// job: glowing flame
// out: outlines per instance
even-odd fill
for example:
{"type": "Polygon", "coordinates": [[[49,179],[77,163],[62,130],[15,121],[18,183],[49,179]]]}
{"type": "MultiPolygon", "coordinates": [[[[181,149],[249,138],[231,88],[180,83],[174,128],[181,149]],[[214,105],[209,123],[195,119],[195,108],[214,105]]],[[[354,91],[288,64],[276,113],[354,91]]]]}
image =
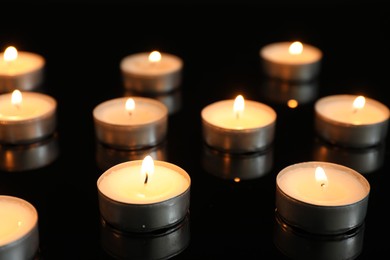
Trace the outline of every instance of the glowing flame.
{"type": "Polygon", "coordinates": [[[22,95],[20,91],[19,90],[15,90],[12,92],[11,99],[11,103],[16,106],[19,106],[22,102],[22,95]]]}
{"type": "Polygon", "coordinates": [[[153,158],[149,155],[145,157],[142,162],[141,171],[142,174],[145,175],[145,179],[144,183],[146,184],[148,182],[148,178],[152,175],[153,175],[154,171],[154,163],[153,158]]]}
{"type": "Polygon", "coordinates": [[[287,106],[290,108],[296,108],[298,105],[298,101],[294,99],[291,99],[287,101],[287,106]]]}
{"type": "Polygon", "coordinates": [[[135,102],[132,98],[128,98],[125,105],[126,111],[131,115],[133,112],[135,108],[135,102]]]}
{"type": "Polygon", "coordinates": [[[18,56],[18,52],[16,48],[12,46],[8,46],[4,52],[4,60],[8,62],[16,60],[18,56]]]}
{"type": "Polygon", "coordinates": [[[297,41],[296,41],[292,43],[289,48],[289,53],[293,55],[297,55],[301,54],[303,50],[303,46],[301,42],[297,41]]]}
{"type": "Polygon", "coordinates": [[[151,63],[156,63],[160,61],[161,60],[161,56],[160,52],[156,51],[154,51],[150,53],[148,58],[151,63]]]}
{"type": "Polygon", "coordinates": [[[323,187],[327,186],[328,182],[328,180],[325,172],[323,168],[319,166],[317,168],[316,166],[315,173],[315,178],[318,184],[319,182],[321,186],[322,187],[323,187]]]}
{"type": "Polygon", "coordinates": [[[360,96],[356,97],[353,103],[353,108],[355,112],[358,110],[362,109],[365,105],[365,98],[363,96],[360,96]]]}
{"type": "Polygon", "coordinates": [[[245,103],[244,99],[242,95],[238,95],[235,100],[234,103],[233,107],[233,111],[237,118],[239,118],[243,112],[245,107],[245,103]]]}

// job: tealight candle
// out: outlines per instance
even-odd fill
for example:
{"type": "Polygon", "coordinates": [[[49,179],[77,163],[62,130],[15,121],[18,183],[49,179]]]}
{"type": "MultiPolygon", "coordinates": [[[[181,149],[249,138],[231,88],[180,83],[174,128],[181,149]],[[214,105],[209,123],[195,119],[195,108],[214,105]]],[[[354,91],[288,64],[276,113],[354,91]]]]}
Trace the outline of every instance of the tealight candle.
{"type": "Polygon", "coordinates": [[[57,101],[52,97],[45,94],[34,92],[22,92],[18,90],[14,90],[13,92],[0,95],[0,143],[18,144],[34,142],[50,135],[55,131],[56,125],[56,117],[57,101]]]}
{"type": "Polygon", "coordinates": [[[97,182],[100,214],[103,218],[113,226],[121,230],[135,232],[148,232],[172,226],[184,219],[188,212],[189,208],[190,186],[191,181],[189,175],[181,168],[173,164],[163,161],[153,160],[151,156],[147,156],[142,160],[138,160],[130,161],[118,164],[105,171],[99,178],[97,182]]]}
{"type": "Polygon", "coordinates": [[[390,114],[389,109],[383,104],[375,100],[361,96],[349,95],[340,94],[321,98],[315,104],[315,129],[319,136],[331,143],[349,147],[367,147],[376,145],[382,142],[387,136],[389,116],[390,114]]]}
{"type": "Polygon", "coordinates": [[[364,176],[352,169],[342,165],[332,163],[316,161],[299,163],[287,167],[278,173],[276,180],[277,187],[276,192],[276,211],[285,223],[310,233],[321,234],[334,234],[346,232],[363,224],[366,214],[370,189],[370,185],[364,176]]]}
{"type": "Polygon", "coordinates": [[[11,196],[1,195],[0,198],[0,259],[33,259],[37,252],[39,246],[38,215],[36,209],[28,202],[19,198],[11,196]]]}
{"type": "Polygon", "coordinates": [[[219,101],[207,106],[201,111],[202,123],[202,131],[204,140],[206,144],[216,149],[233,153],[238,153],[253,152],[263,150],[273,142],[277,115],[275,111],[267,105],[256,101],[248,100],[244,100],[243,96],[239,95],[235,99],[219,101]]]}
{"type": "Polygon", "coordinates": [[[161,53],[157,51],[149,53],[144,52],[130,55],[125,57],[121,60],[120,67],[122,74],[123,81],[125,89],[129,89],[144,93],[166,93],[178,88],[181,83],[182,71],[183,63],[182,59],[173,54],[165,53],[161,53]]]}
{"type": "Polygon", "coordinates": [[[266,74],[272,78],[278,78],[290,81],[307,81],[313,79],[319,75],[322,57],[322,51],[316,47],[308,44],[304,44],[298,41],[293,42],[280,42],[269,44],[260,49],[260,55],[263,69],[266,74]]]}
{"type": "Polygon", "coordinates": [[[29,91],[34,89],[38,87],[42,84],[43,80],[44,73],[45,59],[41,55],[34,53],[22,51],[18,51],[14,46],[10,46],[2,53],[0,53],[0,92],[8,92],[17,89],[29,91]]]}
{"type": "Polygon", "coordinates": [[[138,97],[123,97],[113,99],[103,102],[95,107],[93,111],[93,116],[94,120],[96,137],[101,142],[113,147],[125,149],[136,149],[150,147],[158,144],[162,142],[167,134],[168,114],[168,108],[161,102],[152,98],[138,97]]]}

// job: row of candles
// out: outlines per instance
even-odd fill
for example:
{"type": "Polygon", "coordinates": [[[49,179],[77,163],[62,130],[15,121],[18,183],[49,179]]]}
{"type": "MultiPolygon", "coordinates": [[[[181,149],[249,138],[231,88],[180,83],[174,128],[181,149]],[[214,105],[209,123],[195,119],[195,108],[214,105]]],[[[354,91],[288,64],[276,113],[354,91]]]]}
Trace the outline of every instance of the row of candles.
{"type": "MultiPolygon", "coordinates": [[[[99,208],[104,220],[117,229],[129,232],[151,232],[173,226],[185,219],[189,209],[191,178],[185,170],[171,163],[155,160],[149,155],[142,160],[134,160],[118,164],[105,171],[97,181],[99,208]]],[[[370,186],[367,180],[357,171],[339,164],[314,161],[296,164],[285,168],[277,175],[276,210],[281,219],[290,225],[314,234],[340,234],[362,225],[366,214],[370,186]]],[[[57,103],[54,98],[44,94],[30,91],[42,81],[42,71],[45,63],[42,57],[34,53],[19,52],[14,48],[8,48],[3,54],[3,58],[0,62],[0,88],[5,94],[0,94],[0,142],[10,144],[24,144],[34,142],[55,132],[57,103]]],[[[208,146],[232,154],[250,153],[264,150],[273,143],[277,115],[271,106],[252,100],[245,100],[241,94],[234,99],[218,101],[205,107],[201,112],[203,139],[208,146]]],[[[100,142],[116,149],[133,150],[157,145],[165,139],[168,127],[168,110],[165,104],[152,98],[134,96],[117,98],[103,102],[94,108],[93,115],[96,137],[100,142]]],[[[386,138],[390,111],[386,106],[375,100],[365,97],[345,94],[320,98],[315,105],[315,128],[320,136],[331,143],[349,147],[360,148],[376,146],[386,138]]],[[[155,52],[134,54],[124,58],[120,64],[125,89],[147,93],[166,93],[177,89],[181,81],[182,60],[173,54],[155,52]]],[[[37,213],[31,204],[19,198],[8,196],[0,196],[0,210],[5,213],[4,221],[0,221],[0,256],[12,256],[18,253],[28,257],[36,251],[38,242],[37,213]]],[[[318,48],[298,42],[283,42],[265,46],[260,52],[264,69],[269,76],[290,81],[309,81],[319,74],[322,54],[318,48]]]]}

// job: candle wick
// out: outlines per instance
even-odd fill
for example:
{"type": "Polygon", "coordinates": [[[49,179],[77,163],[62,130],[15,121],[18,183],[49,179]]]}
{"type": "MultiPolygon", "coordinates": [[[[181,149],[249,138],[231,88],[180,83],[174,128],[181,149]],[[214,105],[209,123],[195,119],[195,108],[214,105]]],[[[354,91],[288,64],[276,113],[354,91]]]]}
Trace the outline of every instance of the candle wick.
{"type": "Polygon", "coordinates": [[[325,183],[321,183],[321,187],[325,187],[327,185],[325,183]]]}
{"type": "Polygon", "coordinates": [[[128,112],[129,116],[132,116],[132,111],[130,111],[128,112]]]}
{"type": "Polygon", "coordinates": [[[147,184],[148,180],[148,173],[146,173],[144,184],[147,184]]]}

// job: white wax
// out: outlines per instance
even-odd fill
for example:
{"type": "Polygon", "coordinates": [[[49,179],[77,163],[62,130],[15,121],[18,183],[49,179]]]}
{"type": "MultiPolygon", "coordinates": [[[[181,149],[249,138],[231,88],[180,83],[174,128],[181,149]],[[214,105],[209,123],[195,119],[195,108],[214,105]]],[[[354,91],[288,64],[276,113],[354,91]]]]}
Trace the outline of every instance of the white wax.
{"type": "Polygon", "coordinates": [[[166,106],[161,102],[157,100],[150,98],[136,97],[132,97],[135,103],[135,109],[130,113],[126,109],[126,102],[129,97],[123,97],[106,101],[100,104],[94,109],[93,114],[95,118],[99,120],[108,124],[129,126],[134,125],[142,125],[147,124],[158,121],[167,116],[168,110],[166,106]]]}
{"type": "Polygon", "coordinates": [[[137,75],[148,76],[159,76],[169,74],[181,70],[183,64],[182,60],[178,57],[174,55],[166,53],[161,53],[161,60],[157,62],[153,62],[149,61],[149,53],[139,53],[130,55],[122,59],[120,65],[121,71],[137,75]]]}
{"type": "Polygon", "coordinates": [[[327,206],[341,206],[355,203],[365,198],[369,192],[369,185],[362,175],[348,168],[329,163],[317,162],[312,163],[305,163],[293,166],[280,172],[277,177],[277,185],[287,195],[300,201],[316,205],[327,206]],[[324,170],[327,177],[327,185],[323,187],[321,185],[322,182],[316,180],[315,175],[315,168],[320,165],[324,170]]]}
{"type": "Polygon", "coordinates": [[[289,52],[289,48],[292,42],[280,42],[276,43],[273,43],[265,46],[261,49],[260,53],[261,57],[272,62],[285,64],[296,65],[308,64],[318,62],[322,57],[322,52],[318,48],[308,44],[303,44],[303,51],[299,54],[292,54],[289,52]]]}
{"type": "Polygon", "coordinates": [[[154,161],[154,173],[148,177],[148,181],[145,185],[145,176],[141,171],[142,160],[137,160],[119,164],[106,171],[98,180],[98,188],[104,195],[116,201],[134,204],[150,204],[164,201],[177,196],[183,193],[189,188],[190,182],[189,176],[184,171],[178,167],[168,163],[159,161],[154,161]]]}
{"type": "Polygon", "coordinates": [[[45,64],[45,61],[43,57],[37,54],[28,52],[18,52],[18,56],[15,60],[9,61],[4,60],[4,53],[0,53],[0,76],[16,76],[26,74],[37,70],[42,69],[45,64]]]}
{"type": "Polygon", "coordinates": [[[238,118],[235,112],[234,114],[233,108],[235,100],[225,100],[216,102],[207,106],[202,110],[201,115],[203,119],[209,123],[218,127],[223,128],[237,130],[251,129],[263,127],[272,123],[276,120],[276,114],[274,110],[270,107],[266,105],[259,102],[249,100],[245,100],[245,106],[244,110],[240,114],[238,118]]]}
{"type": "Polygon", "coordinates": [[[6,245],[15,241],[21,238],[30,232],[37,223],[38,219],[37,213],[34,207],[29,203],[21,199],[11,196],[0,196],[0,247],[6,245]]]}
{"type": "Polygon", "coordinates": [[[366,100],[365,106],[362,108],[357,110],[353,108],[353,103],[357,96],[351,95],[335,95],[322,98],[316,102],[315,107],[316,111],[321,115],[326,118],[342,123],[350,124],[355,125],[366,125],[379,123],[389,119],[389,109],[384,105],[375,100],[369,98],[365,98],[366,100]]]}
{"type": "Polygon", "coordinates": [[[47,95],[39,93],[33,92],[22,92],[22,102],[18,105],[12,104],[12,93],[8,93],[0,95],[0,121],[14,121],[12,122],[27,120],[31,119],[38,118],[52,112],[55,108],[56,104],[55,100],[51,97],[47,95]]]}

